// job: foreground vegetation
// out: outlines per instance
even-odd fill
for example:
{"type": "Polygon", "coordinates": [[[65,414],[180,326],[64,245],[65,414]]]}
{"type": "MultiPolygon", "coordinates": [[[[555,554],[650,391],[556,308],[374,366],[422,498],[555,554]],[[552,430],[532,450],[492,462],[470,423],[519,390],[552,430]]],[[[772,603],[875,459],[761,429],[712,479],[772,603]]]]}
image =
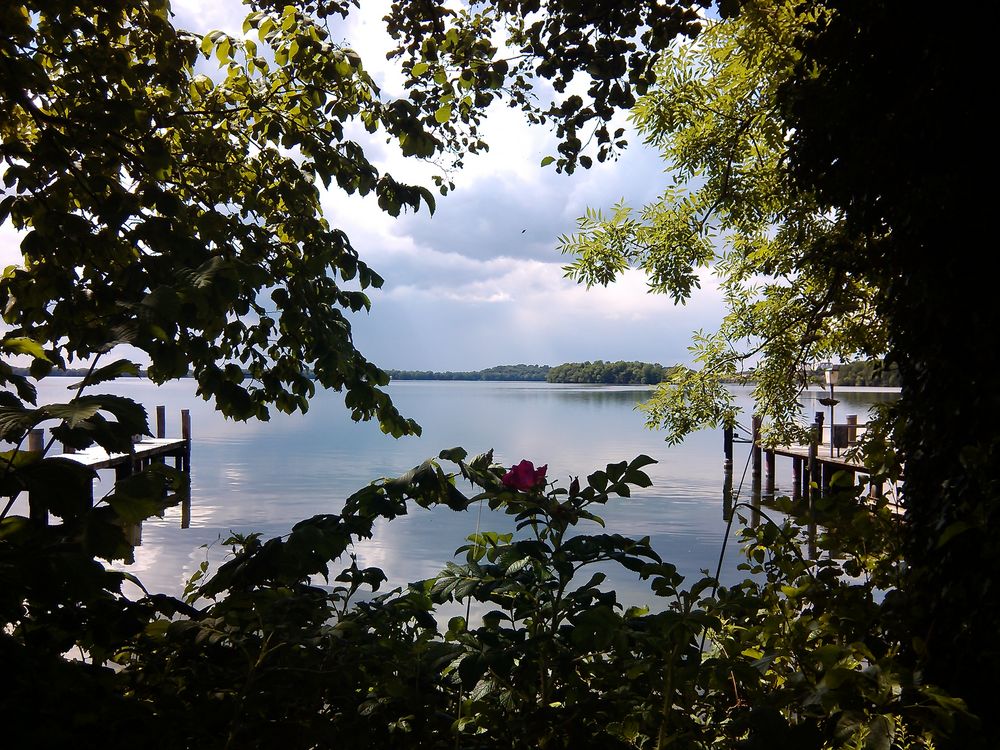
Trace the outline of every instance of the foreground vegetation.
{"type": "Polygon", "coordinates": [[[5,618],[31,649],[4,640],[4,664],[20,677],[3,698],[4,719],[30,714],[32,746],[175,747],[522,748],[625,747],[933,747],[932,736],[945,735],[963,706],[920,678],[899,656],[911,634],[888,618],[901,580],[898,522],[886,507],[859,504],[854,487],[814,507],[822,532],[791,521],[742,530],[747,580],[724,588],[713,575],[687,582],[644,540],[601,530],[600,508],[649,485],[647,456],[612,465],[560,488],[527,462],[506,471],[485,454],[469,460],[456,448],[400,477],[372,483],[345,500],[341,511],[303,520],[285,538],[231,537],[232,557],[214,572],[203,565],[180,600],[156,594],[129,603],[118,592],[126,575],[92,565],[90,554],[113,555],[110,538],[84,549],[70,541],[86,516],[64,511],[66,523],[44,529],[21,523],[6,529],[4,580],[24,598],[4,603],[5,618]],[[479,503],[501,510],[516,522],[516,533],[477,532],[438,576],[381,594],[385,576],[376,568],[359,569],[349,552],[352,541],[370,537],[377,526],[410,512],[474,510],[479,503]],[[622,566],[650,584],[648,606],[624,608],[604,582],[606,565],[622,566]],[[28,564],[50,544],[62,548],[57,570],[78,577],[75,588],[43,586],[35,565],[10,566],[12,555],[28,564]],[[66,661],[62,652],[76,643],[83,658],[66,661]],[[66,706],[73,706],[73,723],[61,722],[66,706]]]}

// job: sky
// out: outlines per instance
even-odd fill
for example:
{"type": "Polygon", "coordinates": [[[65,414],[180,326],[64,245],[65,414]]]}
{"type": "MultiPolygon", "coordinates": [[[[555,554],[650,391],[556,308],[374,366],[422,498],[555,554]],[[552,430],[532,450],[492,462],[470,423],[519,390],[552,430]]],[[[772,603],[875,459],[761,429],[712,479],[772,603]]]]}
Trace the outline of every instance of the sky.
{"type": "MultiPolygon", "coordinates": [[[[451,175],[457,190],[439,199],[433,218],[424,210],[394,219],[379,210],[373,198],[349,197],[333,189],[323,195],[323,209],[329,222],[345,231],[362,258],[386,280],[383,288],[372,293],[372,311],[351,317],[356,345],[367,358],[386,369],[473,370],[500,364],[549,364],[600,359],[688,363],[691,332],[716,327],[722,316],[722,298],[711,276],[703,276],[701,290],[684,306],[676,307],[668,297],[648,294],[643,274],[631,271],[611,287],[588,289],[564,278],[563,266],[571,259],[559,253],[557,236],[572,232],[587,208],[606,208],[622,199],[636,207],[654,199],[667,183],[662,160],[632,133],[629,147],[617,162],[599,164],[568,176],[539,166],[543,157],[556,154],[556,140],[545,127],[529,126],[520,113],[500,105],[490,108],[484,133],[491,151],[467,157],[464,169],[451,175]]],[[[379,21],[389,6],[388,0],[364,0],[361,14],[332,27],[335,40],[347,42],[360,53],[365,66],[388,96],[401,93],[401,77],[384,58],[390,42],[379,21]]],[[[245,12],[237,0],[172,0],[175,26],[203,33],[217,28],[237,35],[245,12]]],[[[377,138],[369,144],[375,165],[398,179],[431,185],[428,165],[400,156],[377,138]]],[[[9,225],[0,226],[0,265],[17,262],[18,235],[9,225]]]]}

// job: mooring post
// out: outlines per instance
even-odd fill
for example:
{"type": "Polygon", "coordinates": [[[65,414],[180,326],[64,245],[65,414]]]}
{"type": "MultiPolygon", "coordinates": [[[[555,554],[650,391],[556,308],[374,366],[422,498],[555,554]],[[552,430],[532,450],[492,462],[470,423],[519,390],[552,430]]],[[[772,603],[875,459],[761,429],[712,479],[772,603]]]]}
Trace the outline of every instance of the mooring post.
{"type": "Polygon", "coordinates": [[[760,416],[754,415],[752,418],[752,483],[754,490],[754,494],[760,495],[761,475],[761,464],[762,450],[760,444],[760,431],[762,420],[760,416]]]}
{"type": "Polygon", "coordinates": [[[751,500],[752,510],[751,523],[754,527],[759,524],[760,519],[759,508],[761,497],[761,466],[762,450],[760,444],[762,418],[758,415],[752,415],[752,441],[751,445],[752,467],[752,477],[751,500]]]}
{"type": "MultiPolygon", "coordinates": [[[[185,473],[190,474],[191,468],[191,439],[192,435],[190,409],[181,409],[181,418],[182,437],[184,441],[183,451],[179,460],[181,470],[185,473]]],[[[191,517],[191,502],[190,481],[187,488],[181,504],[181,528],[186,529],[190,527],[191,517]]]]}
{"type": "Polygon", "coordinates": [[[181,409],[182,438],[186,441],[183,450],[183,464],[181,469],[186,472],[190,472],[191,440],[191,422],[190,411],[187,409],[181,409]]]}
{"type": "MultiPolygon", "coordinates": [[[[47,507],[29,492],[28,498],[29,508],[29,518],[39,522],[44,525],[48,525],[48,511],[47,507]]],[[[41,454],[44,450],[44,429],[38,428],[29,431],[27,448],[29,452],[41,454]]]]}
{"type": "MultiPolygon", "coordinates": [[[[155,434],[156,438],[161,439],[166,438],[166,414],[164,405],[157,405],[156,410],[156,426],[155,434]]],[[[156,456],[148,461],[147,465],[152,463],[163,464],[166,462],[164,456],[156,456]]]]}
{"type": "Polygon", "coordinates": [[[724,472],[723,499],[723,520],[728,522],[731,519],[733,511],[733,475],[731,469],[724,472]]]}
{"type": "Polygon", "coordinates": [[[792,462],[792,500],[800,500],[802,496],[802,457],[793,457],[792,462]]]}
{"type": "Polygon", "coordinates": [[[723,520],[727,521],[731,518],[732,512],[733,460],[733,428],[727,425],[724,429],[724,468],[723,505],[723,520]]]}

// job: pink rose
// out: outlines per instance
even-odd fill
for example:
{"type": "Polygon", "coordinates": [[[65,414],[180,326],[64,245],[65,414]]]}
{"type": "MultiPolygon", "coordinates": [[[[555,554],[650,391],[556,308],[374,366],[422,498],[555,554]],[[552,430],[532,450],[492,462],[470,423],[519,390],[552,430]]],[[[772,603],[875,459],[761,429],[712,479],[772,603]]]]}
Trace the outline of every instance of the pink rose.
{"type": "Polygon", "coordinates": [[[535,469],[533,463],[527,460],[523,460],[511,469],[501,478],[502,483],[507,487],[518,490],[528,491],[545,486],[547,464],[535,469]]]}

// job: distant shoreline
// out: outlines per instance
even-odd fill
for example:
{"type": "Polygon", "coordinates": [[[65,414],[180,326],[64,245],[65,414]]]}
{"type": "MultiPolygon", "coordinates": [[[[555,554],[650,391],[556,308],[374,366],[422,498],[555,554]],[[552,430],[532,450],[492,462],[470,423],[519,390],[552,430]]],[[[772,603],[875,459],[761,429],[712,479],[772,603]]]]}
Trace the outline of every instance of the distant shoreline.
{"type": "MultiPolygon", "coordinates": [[[[573,384],[639,386],[654,386],[668,378],[674,369],[682,366],[665,367],[659,364],[634,361],[621,361],[609,362],[599,360],[595,361],[566,363],[555,366],[521,364],[503,365],[472,371],[385,370],[391,381],[401,382],[405,381],[510,382],[546,382],[554,384],[573,384]]],[[[898,372],[894,366],[886,367],[875,361],[841,364],[839,388],[869,388],[888,391],[898,391],[898,372]]],[[[48,377],[82,378],[88,374],[90,368],[71,368],[48,377]]],[[[752,373],[747,373],[747,380],[723,379],[727,385],[755,386],[752,373]]],[[[122,374],[121,379],[144,379],[148,377],[145,369],[140,369],[138,375],[122,374]]],[[[823,387],[820,373],[812,373],[813,381],[809,387],[823,387]]],[[[19,375],[30,376],[29,368],[15,367],[14,372],[19,375]]],[[[181,377],[188,378],[194,377],[189,374],[181,377]]]]}

